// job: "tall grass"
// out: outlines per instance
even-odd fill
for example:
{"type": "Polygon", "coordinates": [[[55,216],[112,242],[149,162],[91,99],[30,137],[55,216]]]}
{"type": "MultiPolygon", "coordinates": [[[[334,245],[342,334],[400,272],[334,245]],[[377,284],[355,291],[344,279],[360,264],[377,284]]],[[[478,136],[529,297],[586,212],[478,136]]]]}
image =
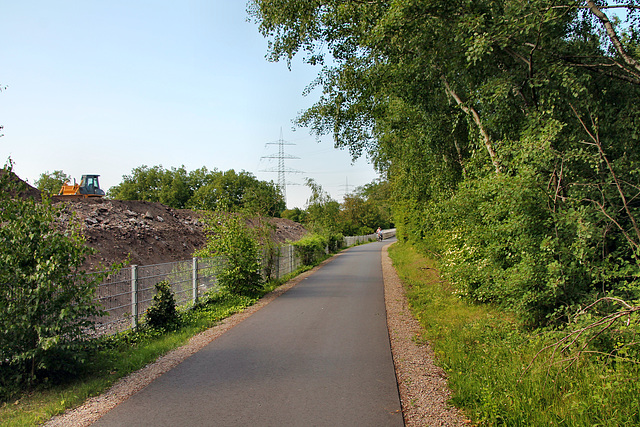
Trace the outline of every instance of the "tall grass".
{"type": "Polygon", "coordinates": [[[390,256],[405,286],[412,311],[424,328],[424,338],[430,342],[438,358],[439,364],[447,371],[449,385],[453,392],[452,403],[461,408],[477,425],[540,426],[554,425],[567,426],[625,426],[640,425],[640,386],[638,382],[639,367],[635,363],[615,361],[601,355],[583,355],[573,365],[551,350],[541,350],[558,339],[562,332],[545,330],[526,331],[512,315],[487,305],[471,305],[459,297],[454,289],[439,278],[434,262],[421,256],[411,246],[397,244],[390,248],[390,256]]]}

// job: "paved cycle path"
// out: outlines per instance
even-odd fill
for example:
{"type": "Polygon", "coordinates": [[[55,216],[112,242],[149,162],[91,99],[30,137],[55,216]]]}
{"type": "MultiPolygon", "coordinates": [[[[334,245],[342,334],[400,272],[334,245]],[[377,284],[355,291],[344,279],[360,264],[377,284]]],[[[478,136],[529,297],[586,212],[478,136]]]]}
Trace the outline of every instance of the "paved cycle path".
{"type": "Polygon", "coordinates": [[[284,294],[125,401],[103,416],[94,426],[403,426],[403,421],[386,323],[380,248],[386,243],[372,243],[348,249],[284,294]]]}

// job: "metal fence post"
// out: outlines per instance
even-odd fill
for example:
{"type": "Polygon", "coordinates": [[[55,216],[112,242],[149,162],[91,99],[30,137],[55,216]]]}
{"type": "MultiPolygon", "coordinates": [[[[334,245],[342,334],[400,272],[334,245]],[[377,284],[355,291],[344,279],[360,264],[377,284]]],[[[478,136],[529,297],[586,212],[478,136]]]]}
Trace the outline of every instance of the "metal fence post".
{"type": "Polygon", "coordinates": [[[198,298],[198,259],[197,257],[193,257],[192,262],[192,299],[194,306],[197,302],[198,298]]]}
{"type": "Polygon", "coordinates": [[[295,270],[294,261],[294,252],[293,245],[289,245],[289,273],[293,272],[295,270]]]}
{"type": "Polygon", "coordinates": [[[132,325],[133,329],[137,328],[138,324],[138,265],[131,265],[131,303],[132,325]]]}

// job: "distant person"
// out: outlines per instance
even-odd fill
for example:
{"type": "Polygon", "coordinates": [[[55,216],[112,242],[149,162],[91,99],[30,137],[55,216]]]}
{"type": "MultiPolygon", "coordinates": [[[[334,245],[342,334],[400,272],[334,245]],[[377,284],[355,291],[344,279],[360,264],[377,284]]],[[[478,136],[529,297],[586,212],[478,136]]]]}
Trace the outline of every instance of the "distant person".
{"type": "Polygon", "coordinates": [[[376,231],[377,239],[378,241],[382,241],[383,240],[383,236],[382,231],[380,227],[378,227],[378,229],[376,231]]]}

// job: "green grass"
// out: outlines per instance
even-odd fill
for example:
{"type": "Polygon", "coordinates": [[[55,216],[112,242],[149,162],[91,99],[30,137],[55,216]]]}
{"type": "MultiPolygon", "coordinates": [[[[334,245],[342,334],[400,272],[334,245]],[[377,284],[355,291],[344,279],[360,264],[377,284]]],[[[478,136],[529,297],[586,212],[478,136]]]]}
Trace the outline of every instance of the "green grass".
{"type": "MultiPolygon", "coordinates": [[[[126,332],[98,340],[90,363],[85,372],[70,382],[60,385],[43,384],[35,390],[21,395],[1,404],[0,409],[0,426],[31,426],[44,423],[53,416],[63,413],[67,409],[81,405],[86,399],[100,394],[121,378],[147,365],[168,352],[185,344],[192,336],[214,326],[220,321],[238,312],[255,303],[257,299],[222,292],[203,298],[196,308],[182,312],[180,328],[170,331],[161,331],[146,329],[126,332]]],[[[311,268],[306,265],[295,272],[266,284],[262,294],[266,294],[297,275],[311,268]]]]}
{"type": "Polygon", "coordinates": [[[453,394],[451,402],[462,409],[476,425],[534,426],[625,426],[640,425],[640,387],[638,380],[640,370],[637,364],[614,361],[602,356],[583,356],[573,365],[564,360],[573,354],[558,355],[547,349],[535,357],[541,349],[557,340],[559,332],[525,330],[511,314],[486,305],[472,305],[459,298],[453,289],[437,275],[434,262],[423,257],[408,245],[395,244],[390,250],[390,255],[406,289],[412,311],[424,328],[424,339],[430,342],[436,353],[439,363],[448,374],[448,382],[453,394]]]}

